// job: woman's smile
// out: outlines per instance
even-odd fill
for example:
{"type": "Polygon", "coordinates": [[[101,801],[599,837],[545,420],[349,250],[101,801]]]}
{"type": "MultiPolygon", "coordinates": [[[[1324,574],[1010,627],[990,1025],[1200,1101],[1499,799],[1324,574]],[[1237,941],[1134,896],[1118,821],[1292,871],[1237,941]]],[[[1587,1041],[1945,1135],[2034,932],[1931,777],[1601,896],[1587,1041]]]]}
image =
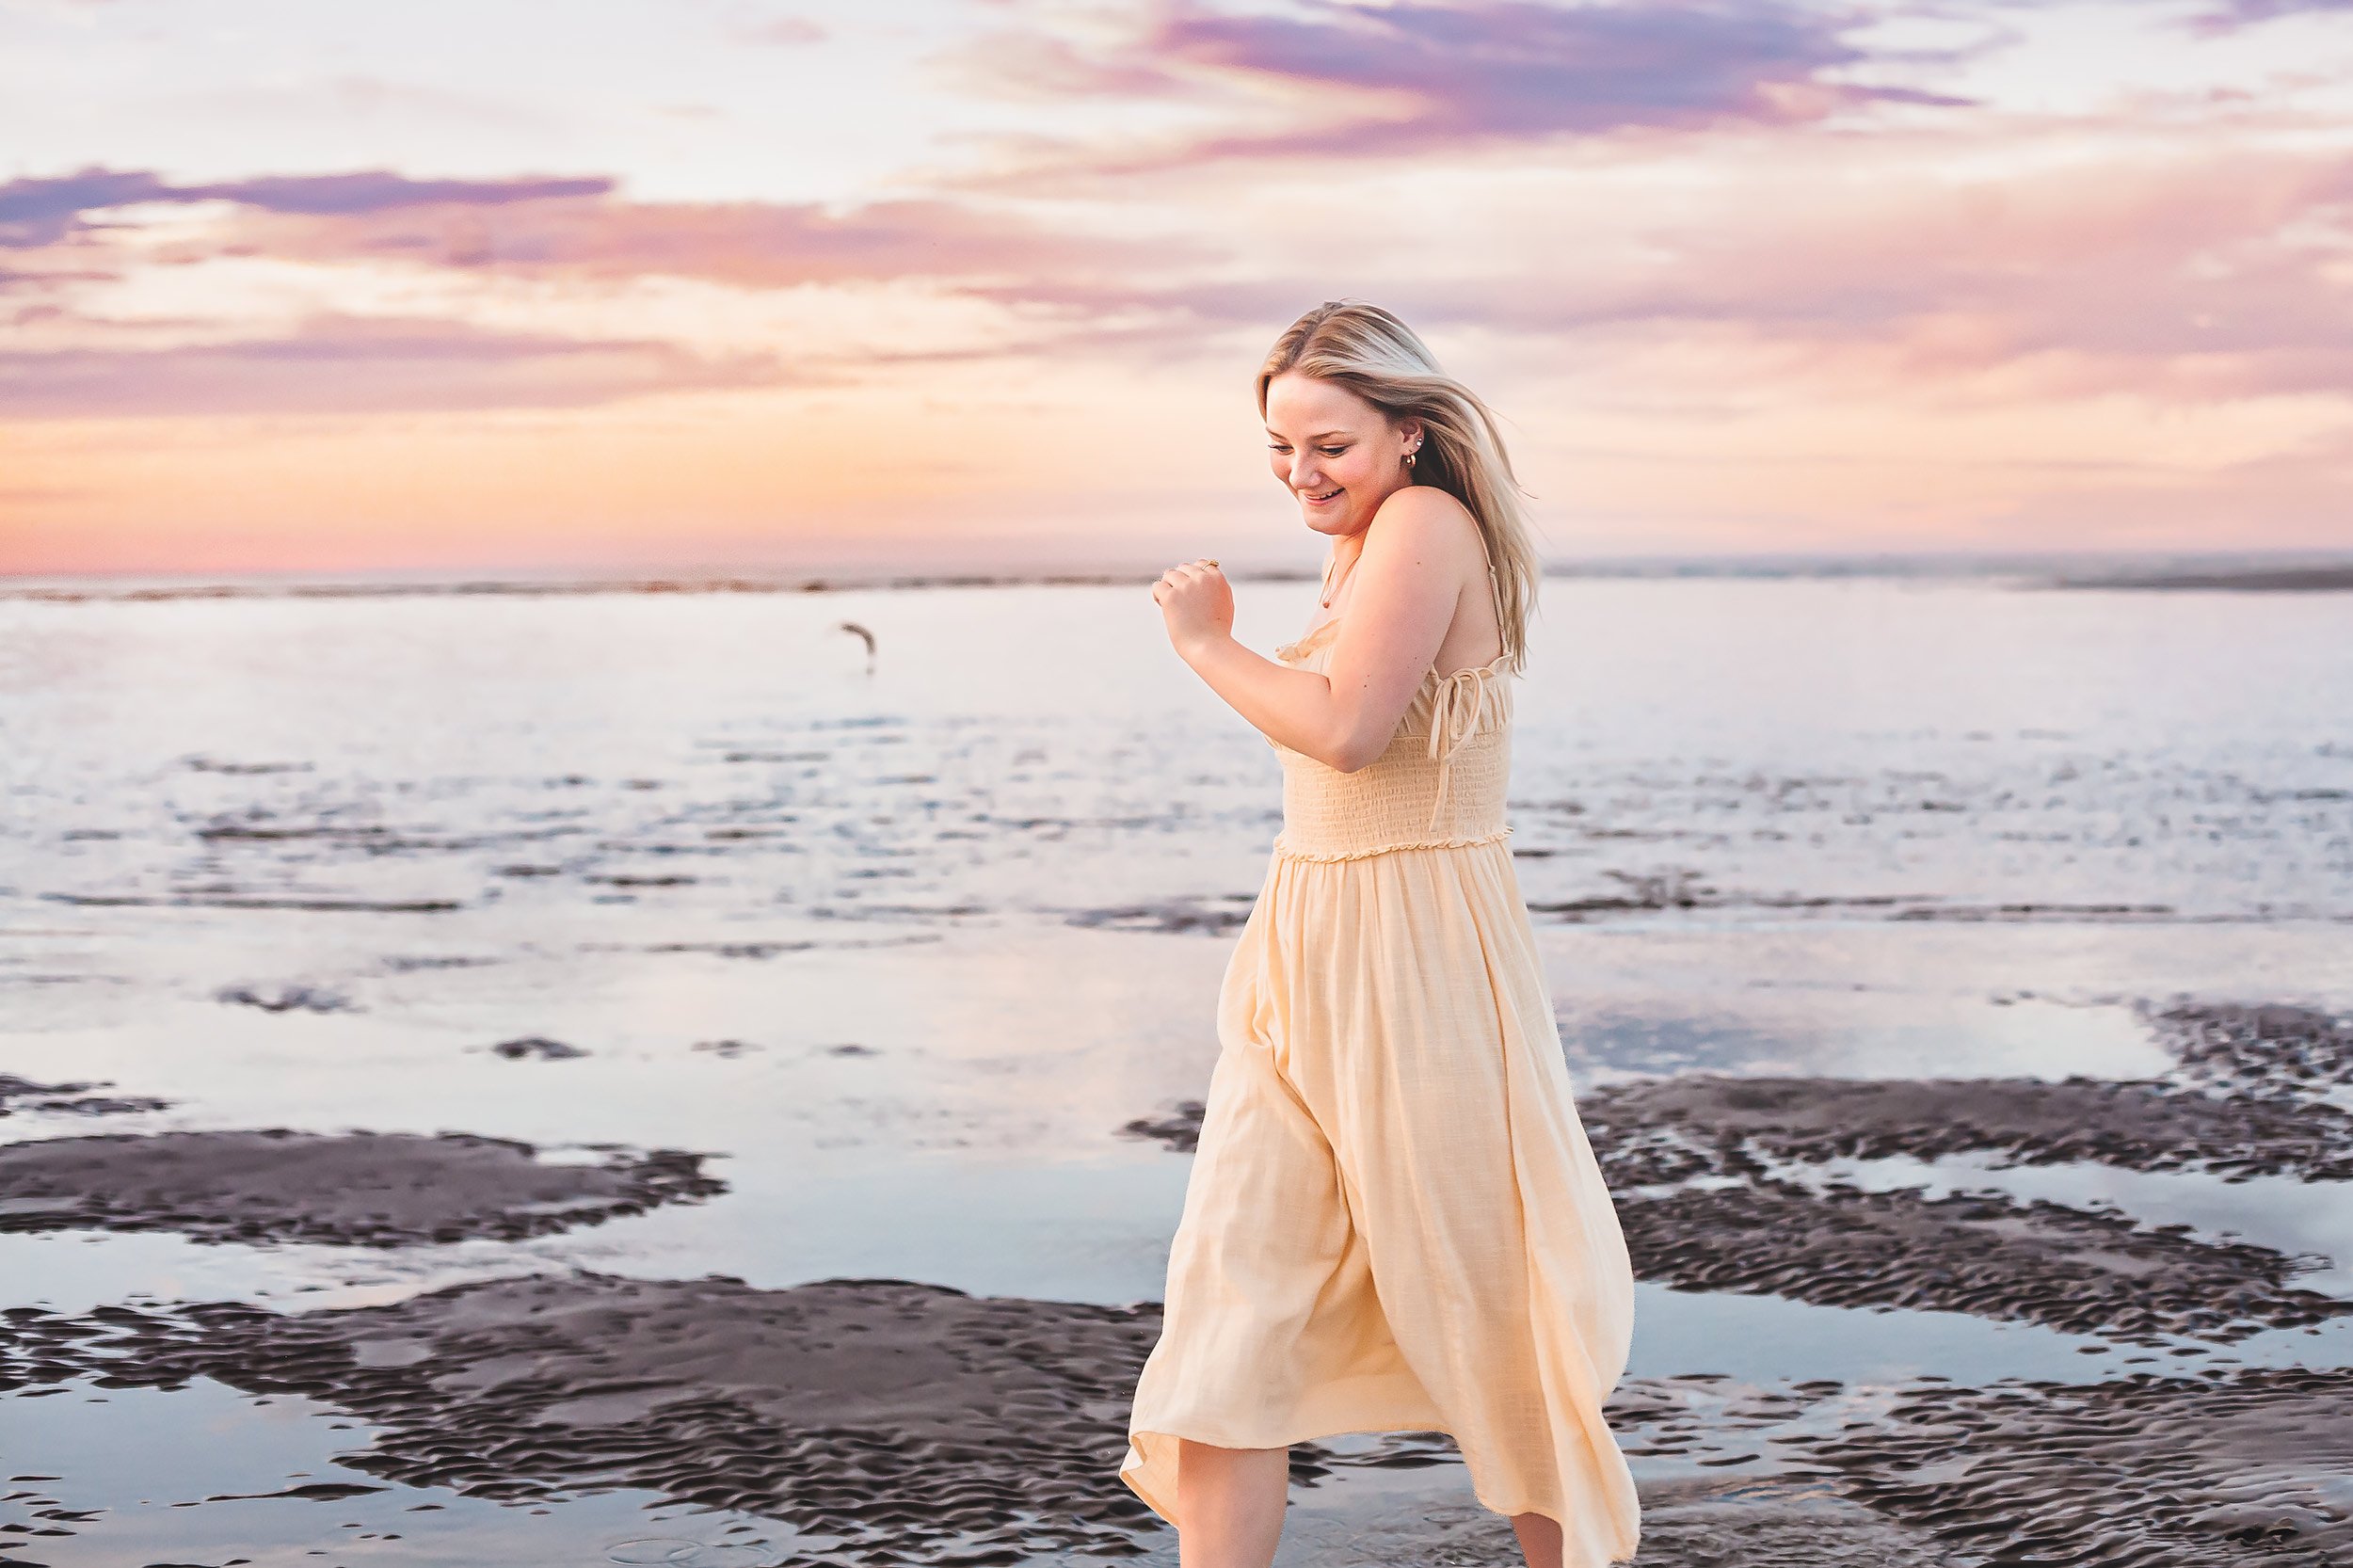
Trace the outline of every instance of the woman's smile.
{"type": "Polygon", "coordinates": [[[1395,420],[1348,388],[1329,380],[1291,371],[1269,378],[1262,400],[1272,473],[1293,498],[1308,529],[1332,537],[1361,532],[1389,495],[1414,481],[1406,449],[1420,442],[1423,433],[1418,421],[1395,420]]]}

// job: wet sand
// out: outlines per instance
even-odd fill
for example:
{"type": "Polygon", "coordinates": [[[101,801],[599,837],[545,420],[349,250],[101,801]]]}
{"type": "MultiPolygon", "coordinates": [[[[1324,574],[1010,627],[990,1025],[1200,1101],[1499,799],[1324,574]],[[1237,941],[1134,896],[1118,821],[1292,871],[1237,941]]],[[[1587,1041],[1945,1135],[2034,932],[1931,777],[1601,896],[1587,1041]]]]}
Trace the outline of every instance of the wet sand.
{"type": "Polygon", "coordinates": [[[840,1538],[840,1561],[1012,1561],[1036,1548],[1127,1555],[1150,1512],[1107,1474],[1116,1464],[1133,1380],[1158,1332],[1159,1310],[985,1298],[904,1281],[838,1281],[764,1291],[729,1280],[647,1281],[586,1275],[503,1281],[437,1291],[385,1307],[287,1316],[232,1304],[153,1312],[116,1308],[72,1320],[26,1309],[2,1314],[0,1389],[96,1376],[107,1386],[171,1386],[204,1376],[252,1393],[296,1393],[333,1402],[376,1424],[376,1447],[345,1464],[389,1480],[513,1501],[583,1485],[627,1485],[782,1520],[804,1531],[840,1538]]]}
{"type": "MultiPolygon", "coordinates": [[[[1868,1192],[1833,1177],[1792,1178],[1838,1160],[1985,1156],[1987,1167],[2087,1163],[2135,1171],[2207,1171],[2228,1181],[2258,1175],[2332,1182],[2353,1179],[2353,1114],[2312,1096],[2353,1075],[2353,1023],[2308,1008],[2178,1006],[2153,1016],[2182,1071],[2170,1080],[1833,1080],[1692,1074],[1611,1085],[1579,1096],[1579,1112],[1614,1193],[1639,1276],[1691,1289],[1771,1293],[1829,1305],[1942,1308],[2153,1344],[2181,1335],[2227,1342],[2264,1329],[2301,1327],[2353,1314],[2353,1302],[2293,1285],[2317,1260],[2102,1211],[1988,1193],[1868,1192]]],[[[1185,1152],[1196,1145],[1203,1104],[1188,1100],[1121,1129],[1185,1152]]]]}
{"type": "MultiPolygon", "coordinates": [[[[2353,1080],[2353,1020],[2297,1005],[2204,1003],[2139,1009],[2176,1068],[2155,1080],[1848,1080],[1692,1074],[1616,1083],[1580,1096],[1580,1112],[1617,1199],[1639,1276],[1688,1289],[1767,1293],[1830,1305],[1929,1308],[2042,1324],[2125,1347],[2232,1342],[2353,1315],[2353,1301],[2294,1283],[2324,1260],[2098,1209],[1986,1192],[1867,1191],[1831,1173],[1842,1161],[1974,1158],[1982,1169],[2060,1164],[2334,1183],[2353,1179],[2353,1116],[2324,1096],[2353,1080]]],[[[1966,1389],[1930,1379],[1831,1427],[1808,1423],[1808,1403],[1842,1394],[1833,1382],[1695,1411],[1682,1397],[1709,1379],[1635,1381],[1611,1411],[1630,1454],[1828,1481],[1787,1519],[1704,1489],[1681,1504],[1654,1498],[1646,1561],[1783,1561],[1774,1535],[1787,1522],[1825,1563],[1972,1560],[2333,1564],[2353,1554],[2353,1370],[2241,1367],[2172,1376],[2153,1354],[2136,1358],[2160,1368],[2079,1387],[2044,1380],[1966,1389]]],[[[1204,1107],[1187,1100],[1126,1124],[1122,1132],[1181,1151],[1196,1146],[1204,1107]]]]}
{"type": "Polygon", "coordinates": [[[643,1212],[657,1205],[699,1199],[725,1191],[725,1184],[701,1173],[701,1156],[672,1151],[609,1151],[600,1164],[542,1164],[531,1145],[516,1141],[458,1134],[323,1134],[268,1130],[107,1135],[0,1145],[0,1233],[81,1229],[171,1232],[206,1242],[297,1241],[385,1248],[480,1239],[519,1240],[643,1212]]]}
{"type": "MultiPolygon", "coordinates": [[[[725,1280],[651,1282],[589,1275],[461,1286],[384,1307],[285,1315],[232,1304],[57,1316],[22,1307],[0,1315],[0,1393],[89,1379],[104,1388],[175,1387],[200,1376],[258,1395],[298,1394],[351,1411],[375,1424],[375,1445],[343,1463],[386,1480],[520,1503],[578,1487],[628,1486],[781,1521],[838,1544],[790,1561],[1012,1563],[1060,1554],[1138,1555],[1153,1522],[1104,1466],[1122,1450],[1128,1393],[1158,1330],[1158,1310],[984,1297],[904,1282],[842,1280],[767,1292],[725,1280]]],[[[1693,1476],[1649,1484],[1645,1563],[1911,1564],[1961,1560],[2247,1563],[2321,1566],[2353,1546],[2343,1490],[2353,1472],[2353,1370],[2245,1369],[2185,1379],[2141,1374],[2096,1384],[2009,1383],[1975,1390],[1925,1380],[1867,1409],[1833,1382],[1718,1399],[1714,1377],[1631,1381],[1611,1404],[1613,1424],[1637,1457],[1689,1456],[1693,1476]],[[1741,1469],[1740,1486],[1702,1479],[1706,1466],[1741,1469]]],[[[1460,1503],[1358,1535],[1348,1563],[1499,1560],[1503,1521],[1460,1503]]],[[[1450,1456],[1450,1443],[1435,1434],[1401,1434],[1353,1454],[1312,1443],[1294,1449],[1293,1479],[1310,1489],[1341,1470],[1421,1469],[1450,1456]]]]}
{"type": "Polygon", "coordinates": [[[2206,1003],[2147,1010],[2147,1015],[2185,1079],[2256,1095],[2312,1096],[2353,1085],[2353,1019],[2335,1017],[2313,1008],[2278,1004],[2239,1005],[2206,1003]]]}
{"type": "Polygon", "coordinates": [[[2190,1091],[2161,1083],[2024,1080],[1864,1080],[1692,1077],[1607,1088],[1579,1102],[1589,1126],[1628,1175],[1758,1172],[1768,1160],[1817,1161],[1905,1155],[1926,1160],[1966,1154],[1991,1155],[2007,1163],[2045,1164],[2089,1161],[2137,1171],[2201,1169],[2230,1175],[2294,1175],[2308,1180],[2353,1179],[2353,1115],[2331,1105],[2297,1103],[2241,1090],[2190,1091]]]}
{"type": "Polygon", "coordinates": [[[2322,1568],[2353,1560],[2353,1509],[2347,1508],[2347,1480],[2353,1477],[2353,1371],[2251,1368],[2193,1380],[2150,1376],[2091,1387],[2030,1384],[1965,1391],[1925,1384],[1909,1391],[1885,1423],[1814,1448],[1814,1457],[1839,1478],[1846,1492],[1875,1510],[2007,1562],[2265,1564],[2322,1568]]]}
{"type": "MultiPolygon", "coordinates": [[[[520,1504],[618,1486],[789,1526],[798,1563],[1100,1561],[1160,1551],[1167,1532],[1114,1478],[1133,1381],[1159,1333],[1159,1308],[982,1295],[901,1279],[835,1279],[774,1290],[725,1277],[652,1281],[584,1271],[457,1285],[384,1304],[289,1314],[238,1303],[0,1312],[0,1393],[178,1387],[206,1378],[257,1398],[299,1396],[370,1422],[374,1443],[340,1463],[389,1484],[520,1504]]],[[[2353,1118],[2321,1096],[2345,1079],[2346,1021],[2305,1009],[2215,1006],[2150,1013],[2179,1069],[2161,1080],[1849,1080],[1693,1075],[1614,1083],[1582,1102],[1642,1277],[1692,1290],[1772,1294],[1827,1305],[1925,1308],[2052,1326],[2122,1349],[2233,1341],[2353,1314],[2353,1302],[2296,1285],[2310,1259],[2107,1211],[1985,1193],[1873,1192],[1818,1175],[1833,1161],[1904,1157],[2348,1179],[2353,1118]]],[[[1647,1563],[1925,1565],[1981,1560],[2323,1564],[2353,1547],[2353,1369],[2178,1364],[2142,1354],[2097,1378],[1850,1389],[1836,1380],[1758,1387],[1710,1374],[1631,1379],[1612,1402],[1612,1422],[1646,1477],[1647,1563]]],[[[162,1229],[208,1242],[301,1239],[377,1247],[536,1234],[722,1192],[692,1154],[608,1150],[601,1164],[544,1164],[529,1144],[460,1135],[168,1132],[58,1138],[0,1147],[0,1229],[162,1229]]],[[[1302,1544],[1359,1564],[1509,1560],[1508,1526],[1467,1504],[1351,1491],[1345,1478],[1455,1464],[1451,1439],[1434,1432],[1299,1445],[1291,1467],[1303,1497],[1335,1486],[1334,1503],[1303,1512],[1302,1544]]],[[[1201,1105],[1188,1100],[1122,1129],[1182,1151],[1197,1138],[1201,1105]]],[[[58,1110],[104,1102],[93,1085],[7,1082],[0,1092],[58,1110]]],[[[357,1499],[358,1488],[292,1476],[287,1489],[215,1496],[357,1499]]],[[[72,1531],[71,1510],[50,1508],[45,1528],[72,1531]]]]}
{"type": "Polygon", "coordinates": [[[1962,1193],[1931,1200],[1906,1193],[1815,1192],[1779,1184],[1755,1188],[1685,1192],[1620,1205],[1637,1276],[1687,1289],[1771,1294],[1824,1305],[1925,1308],[2035,1323],[2075,1334],[2099,1334],[2122,1343],[2162,1346],[2182,1336],[2227,1342],[2267,1329],[2303,1327],[2353,1314],[2353,1303],[2292,1286],[2297,1261],[2259,1246],[2201,1241],[2153,1232],[2120,1217],[2087,1213],[2052,1203],[2025,1204],[1962,1193]]]}
{"type": "Polygon", "coordinates": [[[98,1116],[166,1110],[170,1102],[151,1096],[128,1096],[100,1093],[113,1085],[88,1082],[44,1084],[0,1073],[0,1118],[21,1112],[98,1116]]]}
{"type": "MultiPolygon", "coordinates": [[[[2112,1213],[1990,1194],[1866,1192],[1836,1180],[1805,1185],[1774,1171],[1835,1159],[1992,1152],[2021,1163],[2091,1160],[2134,1169],[2249,1170],[2339,1181],[2353,1174],[2353,1118],[2334,1110],[2168,1092],[2158,1085],[2021,1080],[1850,1081],[1692,1076],[1616,1086],[1587,1096],[1579,1108],[1612,1191],[1639,1277],[1689,1289],[1774,1294],[1820,1304],[1944,1309],[2154,1345],[2184,1335],[2226,1342],[2264,1329],[2301,1327],[2353,1314],[2353,1302],[2293,1285],[2313,1263],[2259,1245],[2195,1237],[2112,1213]]],[[[1197,1141],[1201,1105],[1191,1101],[1124,1129],[1186,1150],[1197,1141]]]]}

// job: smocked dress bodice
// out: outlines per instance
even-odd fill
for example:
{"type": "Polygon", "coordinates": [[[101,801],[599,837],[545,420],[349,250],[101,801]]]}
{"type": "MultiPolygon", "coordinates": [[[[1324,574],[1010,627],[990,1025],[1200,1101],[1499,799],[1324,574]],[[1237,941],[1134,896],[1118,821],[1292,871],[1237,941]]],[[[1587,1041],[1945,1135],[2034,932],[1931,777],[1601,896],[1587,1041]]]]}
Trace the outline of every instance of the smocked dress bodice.
{"type": "MultiPolygon", "coordinates": [[[[1351,774],[1269,739],[1284,768],[1284,824],[1273,844],[1274,853],[1310,860],[1344,860],[1407,848],[1466,846],[1499,841],[1511,832],[1507,817],[1513,687],[1507,654],[1486,664],[1442,675],[1433,668],[1426,675],[1382,756],[1351,774]]],[[[1294,667],[1324,673],[1338,623],[1337,616],[1300,640],[1276,648],[1274,658],[1294,667]]]]}

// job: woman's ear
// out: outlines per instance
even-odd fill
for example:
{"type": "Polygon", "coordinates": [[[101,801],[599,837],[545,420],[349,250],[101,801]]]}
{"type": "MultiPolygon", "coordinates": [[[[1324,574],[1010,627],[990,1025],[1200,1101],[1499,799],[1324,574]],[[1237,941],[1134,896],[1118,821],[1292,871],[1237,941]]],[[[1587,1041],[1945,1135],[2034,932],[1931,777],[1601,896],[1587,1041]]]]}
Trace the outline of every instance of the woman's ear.
{"type": "Polygon", "coordinates": [[[1399,421],[1397,427],[1401,440],[1409,450],[1419,445],[1425,433],[1422,421],[1409,417],[1399,421]]]}

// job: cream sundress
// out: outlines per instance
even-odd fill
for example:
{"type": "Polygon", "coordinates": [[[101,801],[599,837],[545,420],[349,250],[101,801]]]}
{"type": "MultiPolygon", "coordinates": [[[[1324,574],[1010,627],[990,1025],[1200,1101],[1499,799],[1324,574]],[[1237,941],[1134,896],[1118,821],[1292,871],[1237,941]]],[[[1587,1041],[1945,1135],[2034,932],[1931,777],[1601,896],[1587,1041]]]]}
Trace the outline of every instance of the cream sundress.
{"type": "MultiPolygon", "coordinates": [[[[1425,679],[1383,756],[1349,774],[1271,741],[1284,769],[1284,818],[1265,881],[1226,968],[1216,1006],[1220,1046],[1166,1279],[1163,1329],[1136,1386],[1121,1478],[1161,1517],[1176,1523],[1177,1438],[1233,1448],[1274,1448],[1344,1432],[1438,1430],[1457,1440],[1479,1504],[1497,1513],[1543,1512],[1562,1524],[1564,1568],[1592,1568],[1634,1555],[1639,1511],[1633,1481],[1602,1413],[1630,1352],[1633,1275],[1615,1210],[1577,1112],[1551,1000],[1507,840],[1513,676],[1504,659],[1425,679]]],[[[1325,670],[1339,616],[1274,652],[1292,667],[1325,670]]]]}

